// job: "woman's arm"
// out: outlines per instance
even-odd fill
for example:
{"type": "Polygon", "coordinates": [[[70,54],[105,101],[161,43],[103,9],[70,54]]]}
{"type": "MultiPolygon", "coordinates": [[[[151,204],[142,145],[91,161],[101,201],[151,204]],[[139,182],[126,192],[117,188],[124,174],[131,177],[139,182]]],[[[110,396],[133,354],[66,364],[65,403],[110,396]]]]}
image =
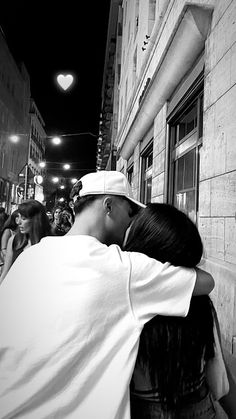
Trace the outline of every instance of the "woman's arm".
{"type": "Polygon", "coordinates": [[[193,291],[193,295],[201,295],[210,294],[214,287],[214,280],[211,274],[201,269],[197,268],[196,267],[196,272],[197,274],[195,286],[193,291]]]}
{"type": "Polygon", "coordinates": [[[0,284],[1,284],[9,270],[12,264],[13,258],[13,252],[12,245],[14,237],[13,235],[8,241],[6,255],[5,259],[4,266],[0,279],[0,284]]]}
{"type": "Polygon", "coordinates": [[[5,261],[5,258],[7,250],[7,245],[9,240],[11,236],[11,234],[10,229],[6,228],[3,233],[2,235],[1,242],[1,249],[3,258],[5,261]]]}

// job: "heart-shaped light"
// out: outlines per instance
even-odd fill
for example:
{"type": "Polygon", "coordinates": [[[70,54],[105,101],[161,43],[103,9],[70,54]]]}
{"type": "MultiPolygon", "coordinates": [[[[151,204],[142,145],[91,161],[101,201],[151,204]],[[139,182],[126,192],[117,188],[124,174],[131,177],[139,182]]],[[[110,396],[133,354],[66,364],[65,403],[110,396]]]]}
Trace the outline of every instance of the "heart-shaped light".
{"type": "Polygon", "coordinates": [[[62,87],[63,90],[67,90],[71,85],[73,82],[73,76],[71,74],[63,75],[61,74],[57,76],[57,80],[58,84],[62,87]]]}

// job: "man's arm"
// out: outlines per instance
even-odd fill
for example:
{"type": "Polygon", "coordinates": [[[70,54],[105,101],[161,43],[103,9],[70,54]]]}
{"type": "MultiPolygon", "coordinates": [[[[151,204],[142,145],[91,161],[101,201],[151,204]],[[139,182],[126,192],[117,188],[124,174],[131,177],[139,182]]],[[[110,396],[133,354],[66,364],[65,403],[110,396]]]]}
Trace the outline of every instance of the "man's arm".
{"type": "Polygon", "coordinates": [[[197,276],[196,277],[196,281],[195,286],[193,291],[193,295],[203,295],[210,294],[210,293],[213,289],[215,284],[214,281],[214,280],[211,274],[201,269],[197,268],[196,267],[196,272],[197,276]]]}

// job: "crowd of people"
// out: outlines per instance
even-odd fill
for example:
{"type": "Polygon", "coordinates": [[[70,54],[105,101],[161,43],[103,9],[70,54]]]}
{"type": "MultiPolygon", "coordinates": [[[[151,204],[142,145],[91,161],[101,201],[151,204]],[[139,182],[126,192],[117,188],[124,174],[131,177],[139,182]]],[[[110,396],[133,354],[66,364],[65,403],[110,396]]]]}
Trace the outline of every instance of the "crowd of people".
{"type": "Polygon", "coordinates": [[[56,206],[51,213],[46,211],[44,206],[35,200],[28,200],[19,205],[18,210],[5,220],[2,229],[1,245],[4,262],[0,288],[0,419],[12,418],[37,419],[51,418],[112,419],[186,419],[195,418],[206,419],[217,418],[217,400],[230,418],[236,418],[236,385],[224,361],[217,314],[209,295],[215,284],[210,274],[200,269],[198,265],[202,257],[203,245],[196,225],[182,212],[168,204],[143,204],[133,198],[130,185],[122,173],[114,171],[101,171],[83,176],[72,188],[73,209],[56,206]]]}
{"type": "Polygon", "coordinates": [[[53,235],[59,235],[61,236],[67,233],[71,227],[74,221],[74,215],[72,209],[68,206],[56,205],[53,210],[51,218],[51,212],[46,212],[44,205],[34,199],[30,199],[19,204],[17,209],[13,211],[10,215],[7,215],[4,208],[0,208],[0,241],[1,245],[0,252],[0,283],[3,281],[11,266],[22,251],[39,242],[42,237],[53,235]]]}

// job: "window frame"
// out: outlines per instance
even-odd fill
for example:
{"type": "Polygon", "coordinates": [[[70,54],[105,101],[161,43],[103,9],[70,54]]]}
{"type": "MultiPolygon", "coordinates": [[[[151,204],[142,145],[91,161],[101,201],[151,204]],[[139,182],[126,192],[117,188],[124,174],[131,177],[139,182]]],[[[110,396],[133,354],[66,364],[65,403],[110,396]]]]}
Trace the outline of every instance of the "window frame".
{"type": "Polygon", "coordinates": [[[141,202],[145,204],[151,202],[152,196],[152,185],[153,163],[153,139],[152,137],[151,143],[148,144],[142,152],[141,155],[141,179],[140,198],[141,202]],[[148,180],[150,180],[151,178],[151,181],[150,200],[149,201],[148,186],[148,180]],[[152,164],[147,166],[150,155],[151,156],[152,164]]]}
{"type": "Polygon", "coordinates": [[[203,71],[193,84],[188,92],[184,95],[167,121],[169,130],[169,148],[168,152],[169,156],[168,191],[167,198],[168,203],[174,205],[178,208],[187,213],[194,222],[197,222],[199,205],[199,177],[200,155],[200,147],[202,146],[203,124],[203,106],[204,90],[203,71]],[[178,190],[178,166],[181,158],[187,155],[191,150],[195,150],[194,158],[195,164],[193,172],[193,186],[183,189],[178,190]],[[188,110],[196,102],[196,111],[197,123],[195,127],[182,138],[179,141],[179,125],[178,123],[188,110]],[[189,192],[190,190],[194,190],[194,209],[190,213],[177,205],[177,195],[179,190],[183,194],[189,192]]]}

